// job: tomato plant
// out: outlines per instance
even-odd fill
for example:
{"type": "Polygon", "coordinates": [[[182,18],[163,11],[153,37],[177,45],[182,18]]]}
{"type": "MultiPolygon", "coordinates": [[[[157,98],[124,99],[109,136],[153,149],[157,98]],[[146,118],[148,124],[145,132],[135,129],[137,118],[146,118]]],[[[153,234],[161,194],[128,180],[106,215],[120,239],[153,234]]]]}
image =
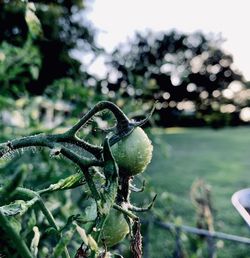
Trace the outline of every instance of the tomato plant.
{"type": "Polygon", "coordinates": [[[142,257],[142,247],[140,231],[140,218],[132,212],[145,211],[152,207],[153,202],[146,208],[135,207],[130,201],[130,195],[133,190],[132,182],[135,175],[144,171],[151,159],[153,147],[145,132],[139,126],[145,123],[147,119],[137,122],[131,121],[114,103],[103,101],[98,103],[73,126],[65,132],[58,134],[39,134],[11,140],[0,145],[0,158],[7,156],[21,148],[23,152],[31,147],[47,148],[51,150],[51,157],[63,156],[79,167],[81,171],[39,190],[21,187],[25,167],[20,169],[11,181],[0,187],[0,229],[6,233],[7,239],[6,244],[12,246],[21,257],[36,257],[41,249],[39,245],[40,237],[45,238],[52,234],[54,238],[54,245],[50,246],[54,257],[70,257],[68,247],[72,239],[78,234],[78,238],[81,243],[79,249],[75,251],[77,257],[81,254],[91,258],[104,257],[111,247],[124,239],[129,232],[131,236],[131,257],[142,257]],[[64,191],[84,185],[88,186],[88,195],[84,198],[91,200],[88,206],[79,214],[72,214],[65,225],[59,225],[43,198],[44,195],[52,194],[57,191],[64,191]],[[78,137],[77,133],[89,120],[99,112],[106,109],[110,110],[114,116],[117,122],[115,127],[109,128],[101,146],[92,144],[78,137]],[[48,223],[46,233],[39,231],[41,227],[37,213],[33,213],[33,238],[29,240],[22,236],[22,217],[31,209],[37,208],[42,212],[48,223]]]}

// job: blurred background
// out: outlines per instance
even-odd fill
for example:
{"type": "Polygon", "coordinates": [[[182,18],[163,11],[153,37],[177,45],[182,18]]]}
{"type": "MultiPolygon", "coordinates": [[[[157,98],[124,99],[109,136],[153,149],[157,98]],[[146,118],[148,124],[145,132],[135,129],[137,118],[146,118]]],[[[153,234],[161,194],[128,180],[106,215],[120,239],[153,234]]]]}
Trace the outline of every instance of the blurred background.
{"type": "MultiPolygon", "coordinates": [[[[138,181],[139,186],[145,177],[148,184],[145,192],[133,197],[135,202],[143,206],[156,192],[160,195],[153,211],[145,217],[145,257],[217,257],[244,257],[248,257],[248,246],[220,240],[213,242],[214,253],[209,253],[206,239],[173,231],[163,232],[149,223],[152,219],[195,226],[208,230],[217,230],[232,234],[250,236],[249,231],[230,203],[231,195],[236,191],[249,185],[249,154],[250,90],[249,53],[250,37],[247,33],[249,3],[242,0],[236,2],[220,1],[201,2],[197,0],[183,1],[165,1],[161,0],[147,1],[114,1],[66,0],[38,1],[1,0],[0,7],[0,142],[26,135],[43,132],[60,132],[69,127],[100,100],[109,100],[117,104],[130,118],[141,119],[156,104],[156,109],[146,129],[154,144],[154,156],[149,168],[138,181]]],[[[0,162],[0,184],[9,179],[23,163],[28,173],[24,183],[27,187],[42,188],[75,171],[66,160],[56,161],[49,159],[46,150],[40,150],[34,155],[32,151],[24,153],[16,153],[12,162],[8,157],[0,162]]],[[[48,198],[53,213],[63,222],[72,214],[84,208],[79,196],[74,193],[60,194],[48,198]]],[[[96,128],[106,128],[108,119],[112,124],[109,114],[103,114],[94,120],[92,124],[82,130],[83,137],[99,143],[102,135],[96,128]]],[[[44,240],[43,254],[49,253],[49,244],[44,240]]],[[[126,246],[121,245],[118,249],[125,250],[126,246]]],[[[31,227],[24,233],[29,236],[31,227]]],[[[3,240],[0,246],[4,248],[3,240]]]]}

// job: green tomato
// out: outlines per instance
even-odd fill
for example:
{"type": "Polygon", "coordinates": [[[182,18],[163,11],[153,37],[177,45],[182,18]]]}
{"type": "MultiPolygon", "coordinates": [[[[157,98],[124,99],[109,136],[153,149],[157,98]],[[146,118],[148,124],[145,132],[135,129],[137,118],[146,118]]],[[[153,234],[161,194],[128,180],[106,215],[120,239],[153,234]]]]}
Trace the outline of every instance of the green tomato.
{"type": "Polygon", "coordinates": [[[111,247],[122,241],[129,232],[129,227],[127,222],[125,218],[124,217],[123,213],[114,209],[111,209],[107,219],[104,225],[101,236],[101,240],[102,238],[107,246],[107,247],[111,247]]]}
{"type": "Polygon", "coordinates": [[[112,146],[111,149],[116,162],[119,168],[119,172],[128,175],[132,176],[141,173],[145,170],[147,166],[150,162],[152,157],[152,153],[153,147],[146,133],[140,127],[136,127],[131,134],[125,137],[117,143],[112,146]]]}

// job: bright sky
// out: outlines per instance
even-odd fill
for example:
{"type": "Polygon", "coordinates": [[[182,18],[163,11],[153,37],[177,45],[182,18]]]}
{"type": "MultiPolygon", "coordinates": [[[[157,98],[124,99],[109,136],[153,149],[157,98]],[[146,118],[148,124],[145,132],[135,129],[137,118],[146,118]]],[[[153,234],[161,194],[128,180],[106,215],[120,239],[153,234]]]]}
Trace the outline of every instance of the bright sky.
{"type": "MultiPolygon", "coordinates": [[[[244,0],[210,0],[208,1],[194,0],[103,0],[94,0],[90,2],[90,9],[88,13],[88,18],[100,31],[96,41],[108,51],[112,51],[114,47],[132,37],[136,31],[144,31],[148,29],[155,31],[168,31],[172,29],[176,29],[182,32],[191,32],[200,30],[206,33],[221,33],[223,38],[227,39],[223,45],[224,49],[233,55],[235,61],[235,65],[242,71],[246,79],[250,81],[250,1],[244,0]]],[[[92,67],[93,71],[103,72],[102,60],[98,60],[92,67]]]]}

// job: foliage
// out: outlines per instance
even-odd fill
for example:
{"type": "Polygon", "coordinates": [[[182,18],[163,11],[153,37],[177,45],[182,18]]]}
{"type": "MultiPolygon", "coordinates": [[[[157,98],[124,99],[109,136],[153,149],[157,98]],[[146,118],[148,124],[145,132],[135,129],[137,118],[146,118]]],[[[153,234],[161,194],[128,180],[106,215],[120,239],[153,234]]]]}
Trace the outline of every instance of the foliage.
{"type": "MultiPolygon", "coordinates": [[[[77,49],[84,53],[91,51],[99,54],[100,49],[96,48],[94,39],[95,31],[81,18],[84,14],[84,2],[59,0],[47,1],[34,1],[35,5],[22,1],[13,1],[5,0],[0,3],[0,118],[1,142],[27,135],[36,135],[40,133],[47,135],[57,135],[64,134],[96,103],[103,100],[111,100],[115,103],[132,118],[141,119],[156,100],[156,115],[149,122],[164,126],[179,125],[210,125],[214,127],[229,124],[239,124],[239,110],[249,105],[249,87],[245,88],[242,76],[233,66],[233,59],[220,48],[221,40],[198,33],[189,35],[175,32],[159,35],[138,35],[128,51],[116,50],[110,58],[113,67],[107,79],[101,80],[94,78],[87,73],[85,67],[71,57],[71,49],[77,49]]],[[[61,149],[56,147],[52,152],[40,147],[21,148],[10,152],[0,160],[0,175],[1,197],[9,193],[9,197],[1,198],[1,225],[11,225],[0,230],[11,231],[10,238],[6,237],[0,241],[0,249],[12,257],[16,257],[16,246],[9,238],[19,241],[21,249],[34,255],[49,256],[53,251],[59,256],[67,244],[70,253],[85,257],[87,245],[91,250],[96,250],[96,243],[102,246],[102,241],[96,241],[94,222],[97,218],[99,208],[86,184],[86,180],[77,166],[71,163],[60,154],[61,149]],[[27,250],[23,242],[12,231],[13,227],[29,245],[27,250]],[[23,200],[25,190],[30,189],[26,194],[40,194],[23,200]],[[50,212],[55,216],[55,224],[50,212]]],[[[235,225],[238,221],[225,200],[239,185],[246,186],[235,171],[245,176],[245,169],[235,160],[241,160],[237,153],[248,153],[244,138],[239,138],[242,133],[240,129],[238,136],[231,132],[226,139],[228,145],[216,137],[216,146],[224,146],[225,148],[215,148],[212,141],[199,131],[183,136],[168,135],[168,141],[172,145],[166,144],[164,136],[148,132],[153,137],[157,152],[155,156],[157,167],[153,164],[149,168],[154,176],[145,193],[153,199],[156,191],[161,192],[154,214],[162,219],[181,223],[180,214],[183,221],[193,222],[194,213],[190,206],[190,200],[185,200],[194,177],[206,175],[220,197],[215,203],[215,207],[221,207],[225,213],[215,213],[214,227],[237,232],[235,225]],[[203,156],[203,145],[199,149],[199,143],[210,146],[203,156]],[[226,165],[221,160],[225,159],[225,149],[229,154],[226,165]],[[190,151],[190,146],[198,146],[197,150],[190,151]],[[232,222],[227,226],[222,223],[227,220],[232,222]],[[166,154],[171,157],[166,165],[166,154]],[[166,192],[166,188],[174,194],[166,192]]],[[[106,129],[112,126],[116,120],[109,109],[90,119],[77,133],[77,137],[103,148],[106,129]]],[[[169,254],[176,250],[171,241],[167,242],[167,248],[161,248],[166,242],[166,235],[159,234],[151,224],[149,228],[151,249],[158,255],[160,251],[169,254]]],[[[91,171],[97,190],[102,193],[111,178],[105,178],[104,167],[91,171]]],[[[93,159],[93,155],[69,143],[65,144],[61,142],[60,147],[73,150],[75,154],[93,159]]],[[[247,251],[226,246],[221,255],[227,257],[233,253],[234,257],[242,257],[247,251]]],[[[200,243],[181,234],[187,253],[194,253],[193,247],[200,243]]],[[[123,214],[134,217],[129,211],[115,202],[114,206],[123,214]]],[[[132,195],[134,201],[141,203],[149,202],[148,198],[132,195]]],[[[135,178],[130,191],[141,192],[133,185],[142,181],[135,178]]],[[[152,204],[145,208],[138,208],[129,203],[132,210],[139,211],[147,210],[152,204]]],[[[136,222],[132,232],[138,236],[139,226],[136,222]]],[[[114,249],[129,252],[123,244],[114,249]]],[[[134,241],[135,250],[140,250],[140,241],[134,241]]],[[[179,236],[175,231],[167,239],[179,236]]],[[[237,233],[246,233],[241,227],[237,233]]],[[[107,203],[111,206],[109,197],[107,203]]]]}
{"type": "MultiPolygon", "coordinates": [[[[142,252],[140,228],[140,218],[131,212],[136,211],[145,211],[151,208],[154,201],[146,208],[134,207],[130,201],[131,186],[133,179],[130,172],[123,169],[123,173],[119,173],[120,169],[113,156],[110,147],[124,138],[129,138],[135,129],[146,121],[136,122],[130,121],[124,113],[113,103],[104,101],[97,104],[73,126],[65,132],[57,134],[37,134],[5,142],[0,145],[0,158],[8,156],[20,149],[25,152],[29,148],[46,147],[51,150],[50,155],[55,158],[63,156],[79,167],[80,172],[65,178],[60,178],[58,182],[51,184],[47,179],[44,186],[37,181],[39,190],[32,184],[33,190],[26,187],[19,187],[29,169],[28,164],[24,163],[10,180],[6,182],[6,177],[0,190],[1,194],[0,221],[2,235],[6,234],[7,238],[1,239],[1,254],[9,256],[36,257],[39,249],[39,256],[43,257],[47,255],[47,251],[42,251],[38,245],[41,237],[42,242],[41,246],[45,246],[53,252],[52,257],[70,257],[67,246],[72,245],[70,253],[82,252],[88,257],[102,257],[107,255],[109,248],[121,241],[130,230],[132,257],[142,257],[142,252]],[[80,214],[66,212],[64,219],[59,215],[59,219],[53,216],[43,199],[43,195],[78,187],[83,185],[87,185],[85,197],[81,196],[80,202],[89,201],[88,206],[83,211],[79,210],[80,214]],[[78,137],[77,133],[95,114],[106,109],[110,110],[118,123],[112,128],[107,128],[107,134],[101,146],[94,145],[78,137]],[[31,210],[33,214],[31,226],[27,228],[23,227],[29,217],[25,216],[31,210]],[[42,212],[48,223],[47,227],[46,224],[38,211],[42,212]],[[50,235],[54,235],[54,241],[48,241],[50,235]],[[81,236],[74,240],[76,231],[81,236]],[[30,242],[32,248],[28,249],[26,242],[30,242]],[[61,226],[57,225],[61,218],[61,226]],[[35,231],[31,240],[32,234],[31,230],[35,231]],[[77,252],[76,245],[80,246],[77,252]],[[113,216],[114,212],[119,215],[113,216]],[[21,231],[23,237],[20,237],[21,231]]],[[[143,146],[139,143],[141,148],[147,148],[151,144],[148,140],[143,146]]],[[[12,161],[5,166],[4,170],[14,166],[12,161]]],[[[66,199],[65,206],[72,205],[66,199]]],[[[62,196],[61,202],[65,201],[65,196],[62,196]]],[[[56,205],[61,205],[59,198],[56,205]]],[[[148,163],[148,159],[144,162],[148,163]]]]}
{"type": "Polygon", "coordinates": [[[0,46],[0,76],[1,90],[2,96],[11,94],[15,97],[19,97],[21,93],[25,92],[26,88],[26,85],[30,84],[33,80],[37,80],[39,75],[39,71],[41,67],[42,62],[40,53],[37,47],[29,40],[25,42],[25,43],[22,47],[14,46],[6,42],[2,42],[0,46]]]}
{"type": "MultiPolygon", "coordinates": [[[[11,53],[17,52],[19,58],[25,54],[25,60],[19,60],[19,63],[15,64],[15,58],[10,58],[7,62],[14,63],[14,71],[12,73],[18,75],[19,82],[13,83],[13,78],[6,78],[5,83],[10,89],[16,87],[15,85],[25,86],[25,89],[34,94],[41,94],[48,85],[52,84],[54,80],[67,77],[73,79],[77,79],[82,80],[88,77],[87,72],[80,72],[80,63],[71,57],[70,50],[75,49],[79,49],[83,53],[87,51],[94,51],[97,49],[94,41],[94,31],[88,23],[83,19],[84,1],[34,1],[35,4],[24,1],[14,0],[16,1],[4,1],[0,3],[0,42],[5,44],[4,49],[8,52],[2,52],[1,56],[11,53]],[[33,60],[33,56],[36,52],[39,53],[39,62],[33,60]],[[23,69],[21,77],[15,70],[20,70],[20,65],[23,69]],[[30,63],[26,64],[29,59],[30,63]]],[[[23,87],[21,87],[18,96],[24,94],[23,87]]]]}
{"type": "Polygon", "coordinates": [[[225,90],[229,88],[231,83],[237,81],[244,88],[242,75],[233,66],[233,59],[231,55],[224,52],[221,47],[222,39],[199,32],[191,34],[179,33],[173,30],[172,32],[159,34],[149,33],[145,35],[138,33],[134,39],[129,43],[116,49],[110,59],[110,64],[113,69],[107,82],[107,88],[112,91],[122,91],[124,96],[142,99],[145,101],[154,99],[159,101],[156,107],[159,115],[158,124],[166,126],[181,125],[203,125],[208,122],[203,117],[218,114],[218,119],[221,125],[232,122],[225,119],[223,117],[239,111],[239,104],[233,102],[234,90],[241,90],[239,89],[233,89],[225,90]]]}

